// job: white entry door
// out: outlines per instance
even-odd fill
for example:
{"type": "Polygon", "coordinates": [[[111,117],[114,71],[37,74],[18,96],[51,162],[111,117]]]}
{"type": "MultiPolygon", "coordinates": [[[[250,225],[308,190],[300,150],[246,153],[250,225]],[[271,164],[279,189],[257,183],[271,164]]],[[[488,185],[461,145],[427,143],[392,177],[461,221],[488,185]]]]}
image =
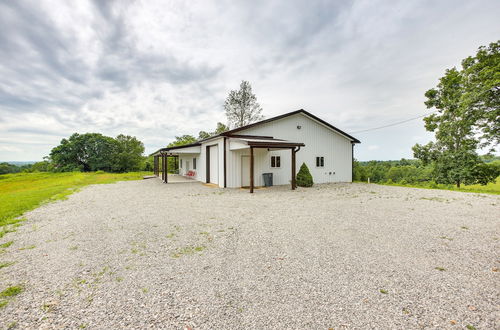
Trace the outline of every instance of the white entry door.
{"type": "Polygon", "coordinates": [[[210,168],[209,170],[210,178],[210,183],[217,184],[219,183],[218,176],[219,171],[218,162],[218,145],[209,147],[209,154],[210,160],[209,164],[210,168]]]}
{"type": "Polygon", "coordinates": [[[250,185],[250,156],[242,156],[241,159],[241,186],[244,187],[249,187],[250,185]]]}

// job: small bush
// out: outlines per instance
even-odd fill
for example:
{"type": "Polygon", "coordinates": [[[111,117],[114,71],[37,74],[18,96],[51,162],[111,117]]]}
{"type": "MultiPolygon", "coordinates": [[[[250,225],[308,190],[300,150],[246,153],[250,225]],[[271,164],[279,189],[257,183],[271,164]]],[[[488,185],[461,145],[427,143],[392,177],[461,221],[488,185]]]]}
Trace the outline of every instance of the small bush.
{"type": "Polygon", "coordinates": [[[94,173],[96,174],[104,174],[105,172],[101,170],[99,170],[94,173]]]}
{"type": "Polygon", "coordinates": [[[307,166],[304,162],[301,166],[296,178],[296,182],[298,186],[303,187],[309,187],[313,186],[313,179],[307,166]]]}
{"type": "Polygon", "coordinates": [[[386,182],[386,184],[394,184],[393,180],[392,179],[388,179],[386,182]]]}
{"type": "Polygon", "coordinates": [[[408,183],[408,181],[404,179],[403,179],[399,181],[399,184],[403,185],[407,185],[408,183]]]}

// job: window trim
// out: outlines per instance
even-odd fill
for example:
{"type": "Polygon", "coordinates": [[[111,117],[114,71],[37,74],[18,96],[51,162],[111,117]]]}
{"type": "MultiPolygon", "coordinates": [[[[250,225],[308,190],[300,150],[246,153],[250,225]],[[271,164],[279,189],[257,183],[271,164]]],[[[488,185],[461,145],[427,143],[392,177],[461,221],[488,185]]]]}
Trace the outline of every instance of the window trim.
{"type": "Polygon", "coordinates": [[[281,168],[281,156],[279,155],[271,155],[270,163],[270,167],[273,168],[281,168]],[[274,163],[274,165],[272,164],[274,163]],[[273,161],[274,159],[274,162],[273,161]]]}
{"type": "Polygon", "coordinates": [[[193,159],[193,170],[196,170],[197,164],[197,159],[195,156],[193,159]]]}

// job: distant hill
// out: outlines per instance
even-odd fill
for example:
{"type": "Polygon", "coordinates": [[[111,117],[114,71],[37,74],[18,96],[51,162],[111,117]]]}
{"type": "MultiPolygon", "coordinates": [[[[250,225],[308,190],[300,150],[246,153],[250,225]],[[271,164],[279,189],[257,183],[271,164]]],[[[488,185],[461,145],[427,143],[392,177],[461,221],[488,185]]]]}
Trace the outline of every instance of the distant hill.
{"type": "Polygon", "coordinates": [[[39,161],[0,161],[0,163],[7,163],[18,166],[26,165],[30,165],[35,163],[39,161]]]}

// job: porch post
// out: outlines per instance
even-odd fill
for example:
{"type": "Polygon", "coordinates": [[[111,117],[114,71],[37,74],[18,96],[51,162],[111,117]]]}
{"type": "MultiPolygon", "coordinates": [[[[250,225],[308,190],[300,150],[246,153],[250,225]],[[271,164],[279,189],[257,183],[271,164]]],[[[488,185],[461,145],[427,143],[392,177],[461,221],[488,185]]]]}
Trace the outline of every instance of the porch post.
{"type": "Polygon", "coordinates": [[[292,170],[291,176],[292,174],[291,186],[292,190],[295,190],[296,186],[296,150],[297,149],[293,148],[291,150],[291,172],[292,170]]]}
{"type": "Polygon", "coordinates": [[[155,157],[155,175],[158,176],[159,176],[159,157],[157,154],[155,157]]]}
{"type": "Polygon", "coordinates": [[[250,147],[250,193],[253,193],[254,189],[254,151],[253,147],[250,147]]]}
{"type": "Polygon", "coordinates": [[[165,162],[166,158],[164,157],[166,157],[164,153],[162,156],[162,179],[164,183],[165,181],[165,162]]]}
{"type": "Polygon", "coordinates": [[[165,153],[165,183],[168,183],[168,157],[165,153]]]}
{"type": "Polygon", "coordinates": [[[153,171],[155,176],[157,176],[156,167],[156,161],[157,157],[156,154],[153,158],[153,171]]]}

